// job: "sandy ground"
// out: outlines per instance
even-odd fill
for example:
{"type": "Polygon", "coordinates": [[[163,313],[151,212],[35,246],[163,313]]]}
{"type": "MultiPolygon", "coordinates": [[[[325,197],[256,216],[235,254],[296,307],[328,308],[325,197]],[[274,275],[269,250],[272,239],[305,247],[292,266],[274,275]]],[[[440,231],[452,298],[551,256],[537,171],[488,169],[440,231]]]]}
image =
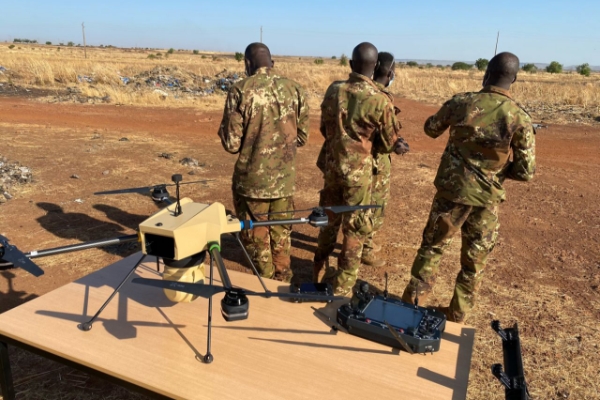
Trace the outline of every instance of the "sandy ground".
{"type": "MultiPolygon", "coordinates": [[[[490,326],[491,319],[499,319],[507,327],[519,322],[527,378],[535,399],[600,399],[598,388],[600,380],[598,346],[600,338],[600,200],[599,175],[600,128],[552,125],[537,134],[538,173],[530,184],[507,182],[508,200],[501,207],[500,240],[489,260],[480,301],[468,323],[477,328],[468,398],[503,399],[503,392],[489,371],[492,363],[502,362],[501,342],[490,326]]],[[[158,209],[148,197],[140,195],[92,196],[95,191],[167,183],[173,173],[183,173],[184,180],[213,179],[207,186],[189,184],[181,193],[201,202],[221,202],[231,210],[230,179],[236,157],[225,153],[216,134],[222,115],[197,109],[140,108],[105,105],[45,104],[18,97],[0,98],[0,154],[34,169],[34,184],[18,187],[12,200],[0,206],[0,232],[24,251],[58,246],[133,233],[137,224],[158,209]],[[183,167],[178,161],[186,156],[199,160],[200,168],[183,167]],[[161,153],[174,154],[171,159],[159,157],[161,153]]],[[[408,276],[434,192],[433,181],[446,136],[433,140],[422,134],[422,123],[437,109],[407,100],[399,100],[404,136],[411,145],[411,154],[393,159],[392,196],[384,227],[377,237],[388,265],[380,269],[363,267],[360,277],[382,287],[384,271],[390,274],[390,291],[400,294],[408,276]]],[[[47,274],[37,279],[20,270],[0,271],[0,313],[118,260],[131,249],[92,250],[36,260],[47,274]]],[[[14,373],[20,398],[89,398],[132,398],[132,394],[110,384],[19,351],[13,351],[14,373]]],[[[322,179],[315,163],[321,141],[317,112],[311,118],[311,136],[307,146],[299,150],[296,207],[305,208],[317,205],[322,179]]],[[[292,259],[294,273],[309,280],[317,231],[310,226],[300,226],[294,231],[292,259]]],[[[457,239],[445,256],[431,305],[448,304],[458,267],[460,243],[457,239]]],[[[224,241],[228,269],[247,270],[235,242],[224,241]]]]}

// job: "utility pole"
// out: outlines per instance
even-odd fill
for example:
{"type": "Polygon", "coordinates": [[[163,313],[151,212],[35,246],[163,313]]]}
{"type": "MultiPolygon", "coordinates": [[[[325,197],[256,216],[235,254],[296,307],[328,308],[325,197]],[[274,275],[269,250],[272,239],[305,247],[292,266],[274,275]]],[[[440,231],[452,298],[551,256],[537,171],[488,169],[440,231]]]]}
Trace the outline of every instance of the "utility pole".
{"type": "Polygon", "coordinates": [[[261,25],[260,30],[260,41],[262,44],[263,40],[263,28],[261,25]]]}
{"type": "Polygon", "coordinates": [[[499,37],[499,32],[498,30],[497,37],[496,45],[495,47],[495,51],[494,55],[498,54],[497,53],[497,49],[499,37]]]}
{"type": "Polygon", "coordinates": [[[84,23],[82,23],[82,32],[83,36],[84,50],[84,56],[87,60],[86,43],[85,34],[85,30],[84,23]]]}

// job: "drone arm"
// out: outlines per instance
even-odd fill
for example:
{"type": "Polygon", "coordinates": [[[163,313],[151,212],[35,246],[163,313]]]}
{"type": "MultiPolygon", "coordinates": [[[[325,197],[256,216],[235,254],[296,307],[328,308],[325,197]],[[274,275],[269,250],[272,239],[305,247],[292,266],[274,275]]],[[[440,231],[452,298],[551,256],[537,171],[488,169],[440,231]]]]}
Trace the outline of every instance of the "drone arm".
{"type": "Polygon", "coordinates": [[[34,251],[25,254],[26,257],[31,258],[35,258],[55,255],[68,252],[79,251],[94,248],[104,247],[117,244],[136,241],[138,240],[138,234],[134,234],[130,235],[115,238],[92,241],[71,245],[42,250],[34,251]]]}
{"type": "Polygon", "coordinates": [[[232,284],[220,253],[220,246],[216,243],[208,243],[209,250],[211,257],[215,262],[222,282],[223,288],[228,289],[232,289],[232,284]]]}
{"type": "Polygon", "coordinates": [[[271,226],[282,225],[305,224],[311,222],[309,218],[299,218],[297,219],[271,220],[267,221],[258,221],[244,220],[240,221],[242,231],[243,230],[249,230],[261,226],[271,226]]]}

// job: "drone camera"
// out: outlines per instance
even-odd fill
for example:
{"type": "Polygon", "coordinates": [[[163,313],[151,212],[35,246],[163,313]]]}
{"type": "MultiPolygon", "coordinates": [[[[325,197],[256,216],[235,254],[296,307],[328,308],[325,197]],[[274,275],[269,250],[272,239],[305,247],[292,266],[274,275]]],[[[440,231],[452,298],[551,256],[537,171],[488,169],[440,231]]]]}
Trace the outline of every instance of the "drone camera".
{"type": "Polygon", "coordinates": [[[233,321],[244,320],[248,318],[249,302],[247,297],[244,293],[233,290],[227,292],[224,297],[221,301],[221,311],[223,318],[227,321],[233,321]]]}
{"type": "Polygon", "coordinates": [[[177,183],[182,181],[183,179],[181,174],[176,174],[172,175],[172,178],[171,178],[173,182],[177,183]]]}
{"type": "Polygon", "coordinates": [[[168,259],[175,259],[175,243],[174,238],[157,235],[149,233],[145,235],[144,245],[146,254],[163,258],[168,259]]]}

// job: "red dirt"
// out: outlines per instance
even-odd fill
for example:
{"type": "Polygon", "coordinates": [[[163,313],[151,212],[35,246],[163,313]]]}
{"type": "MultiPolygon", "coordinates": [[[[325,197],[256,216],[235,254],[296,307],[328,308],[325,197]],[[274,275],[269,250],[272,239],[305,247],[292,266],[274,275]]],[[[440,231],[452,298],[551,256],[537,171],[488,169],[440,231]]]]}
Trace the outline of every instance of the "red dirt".
{"type": "MultiPolygon", "coordinates": [[[[0,154],[33,168],[35,183],[21,188],[9,202],[0,206],[0,232],[25,251],[132,233],[135,226],[156,209],[150,200],[141,196],[93,197],[95,191],[168,182],[172,173],[184,173],[184,179],[215,178],[208,188],[190,185],[182,192],[198,201],[220,201],[231,209],[230,178],[235,157],[223,152],[216,134],[222,113],[197,109],[180,109],[84,105],[46,104],[19,98],[0,98],[0,154]],[[191,170],[176,161],[190,155],[206,165],[193,176],[186,175],[191,170]],[[156,158],[160,152],[176,153],[175,159],[156,158]],[[82,179],[69,178],[77,173],[82,179]]],[[[469,390],[473,398],[486,388],[501,398],[496,382],[482,383],[492,363],[501,361],[501,345],[488,342],[495,337],[488,322],[495,317],[504,322],[518,321],[524,338],[524,354],[540,398],[553,398],[566,389],[577,399],[589,395],[542,371],[542,365],[552,366],[556,357],[569,358],[567,369],[582,371],[576,385],[585,386],[591,370],[586,366],[598,336],[600,267],[600,189],[598,183],[600,143],[600,129],[592,126],[550,126],[537,132],[538,174],[530,184],[508,183],[508,200],[501,208],[500,242],[490,257],[480,303],[469,322],[478,329],[471,379],[476,385],[469,390]],[[569,340],[575,335],[587,338],[576,349],[569,340]],[[564,348],[556,348],[552,343],[563,340],[564,348]]],[[[378,237],[387,266],[378,270],[364,268],[362,277],[381,285],[384,271],[391,273],[391,289],[399,293],[407,279],[434,191],[432,182],[446,139],[431,140],[422,133],[422,124],[437,109],[401,98],[403,134],[412,147],[409,155],[394,158],[392,198],[384,228],[378,237]]],[[[102,250],[94,250],[38,260],[47,273],[38,280],[18,270],[0,272],[6,279],[0,279],[0,312],[68,283],[121,257],[102,250]]],[[[322,181],[315,163],[322,137],[318,131],[318,112],[311,116],[311,136],[308,145],[299,152],[296,206],[300,209],[316,205],[322,181]]],[[[296,274],[308,279],[317,231],[306,225],[294,230],[292,260],[296,274]]],[[[458,239],[441,265],[438,287],[432,301],[448,303],[458,263],[458,239]]],[[[226,240],[229,268],[242,269],[242,253],[226,240]]]]}

